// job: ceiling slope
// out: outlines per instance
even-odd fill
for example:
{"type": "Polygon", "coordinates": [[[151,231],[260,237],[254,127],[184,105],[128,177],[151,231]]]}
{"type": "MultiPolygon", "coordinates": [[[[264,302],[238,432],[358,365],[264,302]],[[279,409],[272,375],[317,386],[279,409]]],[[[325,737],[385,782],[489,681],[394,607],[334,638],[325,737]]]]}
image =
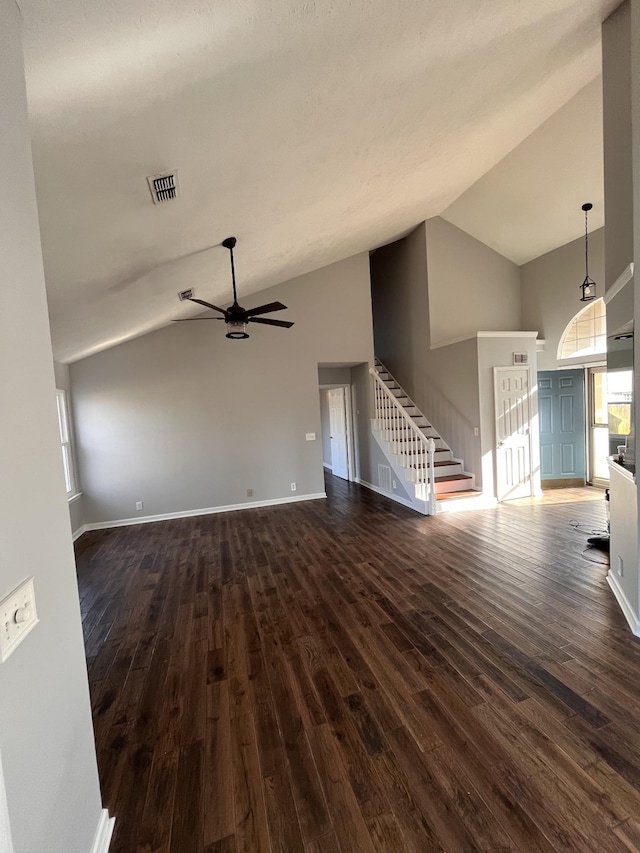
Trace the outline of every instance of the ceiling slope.
{"type": "Polygon", "coordinates": [[[237,269],[240,296],[387,242],[424,218],[439,214],[600,72],[600,22],[617,4],[608,0],[489,0],[419,0],[301,3],[290,0],[137,0],[21,0],[34,161],[55,358],[69,362],[159,327],[196,309],[177,302],[177,291],[194,286],[201,298],[223,305],[229,301],[228,259],[223,248],[204,251],[231,234],[238,236],[237,269]],[[153,206],[145,176],[177,167],[183,194],[174,202],[153,206]]]}
{"type": "Polygon", "coordinates": [[[604,226],[603,122],[602,101],[602,78],[598,76],[446,209],[441,216],[520,265],[579,237],[584,233],[584,214],[581,209],[583,203],[590,202],[595,206],[589,216],[589,231],[604,226]]]}

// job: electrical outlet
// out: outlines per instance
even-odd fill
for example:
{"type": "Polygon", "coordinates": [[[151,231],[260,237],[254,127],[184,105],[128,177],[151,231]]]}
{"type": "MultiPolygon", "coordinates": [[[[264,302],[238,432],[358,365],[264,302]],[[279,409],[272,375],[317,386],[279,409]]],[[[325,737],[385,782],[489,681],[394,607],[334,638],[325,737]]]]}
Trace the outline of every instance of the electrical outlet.
{"type": "Polygon", "coordinates": [[[479,429],[478,427],[474,427],[474,436],[477,437],[479,436],[479,429]]]}
{"type": "Polygon", "coordinates": [[[251,497],[255,494],[254,493],[253,489],[249,488],[246,492],[247,497],[251,497]]]}
{"type": "Polygon", "coordinates": [[[623,565],[623,559],[622,557],[618,555],[617,560],[617,573],[619,577],[623,577],[624,566],[623,565]]]}
{"type": "Polygon", "coordinates": [[[136,511],[140,511],[143,510],[143,501],[137,501],[136,504],[136,511]]]}
{"type": "Polygon", "coordinates": [[[392,487],[395,491],[396,487],[396,482],[394,479],[392,482],[392,487]]]}
{"type": "Polygon", "coordinates": [[[0,662],[5,662],[9,656],[38,623],[35,601],[34,580],[31,578],[24,582],[4,599],[0,604],[0,662]]]}
{"type": "Polygon", "coordinates": [[[291,485],[291,491],[294,492],[296,491],[297,487],[296,483],[294,482],[292,482],[291,485]]]}

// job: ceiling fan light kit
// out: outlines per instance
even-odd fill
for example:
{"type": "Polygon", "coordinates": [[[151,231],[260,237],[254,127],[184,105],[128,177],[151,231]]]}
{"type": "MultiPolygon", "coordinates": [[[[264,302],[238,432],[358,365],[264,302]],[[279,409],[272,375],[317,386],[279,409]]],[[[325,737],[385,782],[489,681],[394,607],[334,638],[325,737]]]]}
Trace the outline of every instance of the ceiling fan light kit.
{"type": "MultiPolygon", "coordinates": [[[[287,309],[281,302],[274,302],[246,310],[240,306],[237,299],[234,258],[233,251],[237,241],[235,237],[228,237],[220,244],[228,249],[230,254],[233,294],[233,303],[229,308],[224,309],[205,301],[194,297],[181,295],[181,299],[194,302],[221,313],[223,317],[185,318],[189,321],[194,320],[224,320],[227,327],[226,338],[234,340],[246,339],[250,337],[247,331],[247,324],[251,322],[285,328],[290,328],[294,322],[264,318],[259,315],[287,309]]],[[[184,320],[176,320],[180,322],[184,320]]]]}

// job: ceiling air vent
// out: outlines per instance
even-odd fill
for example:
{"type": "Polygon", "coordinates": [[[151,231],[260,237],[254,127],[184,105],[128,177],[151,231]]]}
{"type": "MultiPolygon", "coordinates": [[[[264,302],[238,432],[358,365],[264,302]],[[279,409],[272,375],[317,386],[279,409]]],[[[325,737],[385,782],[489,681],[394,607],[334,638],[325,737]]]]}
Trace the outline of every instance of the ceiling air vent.
{"type": "Polygon", "coordinates": [[[195,288],[189,288],[191,289],[184,290],[178,293],[179,299],[181,301],[187,300],[193,298],[195,294],[195,288]]]}
{"type": "Polygon", "coordinates": [[[177,170],[172,170],[163,173],[147,177],[147,179],[154,203],[157,204],[172,200],[180,196],[177,170]]]}

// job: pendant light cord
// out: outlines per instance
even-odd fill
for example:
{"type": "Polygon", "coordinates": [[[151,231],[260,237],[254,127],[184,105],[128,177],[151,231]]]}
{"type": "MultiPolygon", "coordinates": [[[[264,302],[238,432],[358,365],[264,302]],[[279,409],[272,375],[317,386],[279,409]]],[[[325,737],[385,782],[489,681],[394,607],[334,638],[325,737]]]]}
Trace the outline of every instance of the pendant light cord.
{"type": "Polygon", "coordinates": [[[236,283],[233,248],[230,248],[231,269],[232,275],[232,284],[233,288],[234,304],[237,305],[236,283]]]}
{"type": "Polygon", "coordinates": [[[586,278],[588,279],[589,274],[588,273],[588,212],[589,211],[585,210],[585,264],[586,278]]]}

